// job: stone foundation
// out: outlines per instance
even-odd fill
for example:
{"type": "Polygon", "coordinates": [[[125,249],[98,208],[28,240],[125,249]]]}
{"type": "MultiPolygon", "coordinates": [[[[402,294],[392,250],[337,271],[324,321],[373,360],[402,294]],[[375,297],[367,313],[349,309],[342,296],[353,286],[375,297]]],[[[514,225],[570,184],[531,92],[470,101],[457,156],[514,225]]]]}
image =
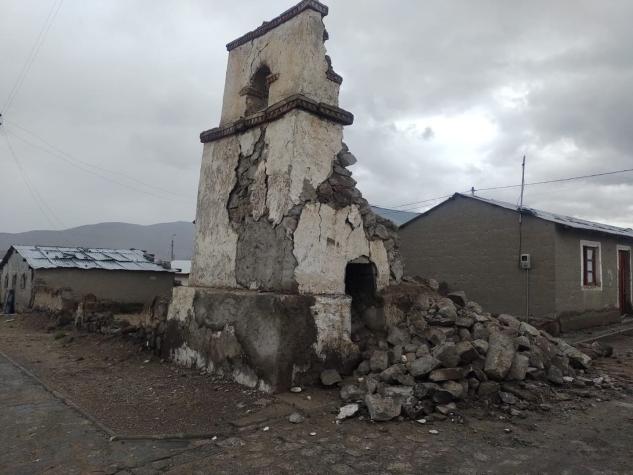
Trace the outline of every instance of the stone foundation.
{"type": "Polygon", "coordinates": [[[162,355],[184,366],[201,368],[213,373],[230,378],[249,387],[271,392],[288,390],[291,386],[316,382],[319,372],[325,367],[352,367],[358,358],[357,348],[350,340],[350,316],[351,298],[344,296],[330,296],[268,293],[244,290],[234,290],[191,287],[175,288],[169,311],[162,350],[162,355]]]}

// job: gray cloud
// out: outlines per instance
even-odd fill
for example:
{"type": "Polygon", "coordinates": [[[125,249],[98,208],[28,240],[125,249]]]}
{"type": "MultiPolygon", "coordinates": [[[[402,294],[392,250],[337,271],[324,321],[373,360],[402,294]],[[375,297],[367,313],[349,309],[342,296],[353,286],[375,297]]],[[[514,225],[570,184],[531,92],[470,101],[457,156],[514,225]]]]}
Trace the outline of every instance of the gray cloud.
{"type": "MultiPolygon", "coordinates": [[[[363,192],[373,203],[390,206],[445,195],[453,192],[519,182],[521,155],[528,155],[527,179],[534,181],[633,167],[633,102],[632,3],[627,1],[437,1],[332,0],[326,23],[331,38],[326,45],[336,71],[344,76],[340,105],[355,113],[356,123],[346,130],[346,141],[360,160],[353,170],[363,192]]],[[[201,150],[197,137],[200,131],[218,124],[227,56],[224,44],[287,8],[289,1],[224,1],[110,0],[79,2],[66,0],[12,108],[4,113],[11,142],[33,185],[66,227],[101,221],[157,222],[193,218],[201,150]],[[36,149],[37,140],[12,124],[22,125],[73,157],[97,167],[88,172],[36,149]]],[[[631,227],[633,223],[633,173],[560,184],[529,187],[526,193],[527,205],[631,227]]],[[[1,58],[0,105],[4,101],[53,1],[0,1],[1,58]]],[[[0,208],[0,231],[13,231],[51,227],[27,191],[0,136],[0,187],[3,199],[0,208]]],[[[517,201],[517,189],[481,193],[485,196],[517,201]]]]}

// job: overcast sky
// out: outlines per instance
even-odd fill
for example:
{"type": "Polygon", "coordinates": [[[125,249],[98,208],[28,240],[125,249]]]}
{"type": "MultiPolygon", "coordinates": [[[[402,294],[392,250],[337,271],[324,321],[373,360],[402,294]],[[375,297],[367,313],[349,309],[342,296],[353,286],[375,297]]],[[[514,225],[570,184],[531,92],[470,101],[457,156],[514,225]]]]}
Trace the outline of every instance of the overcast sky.
{"type": "MultiPolygon", "coordinates": [[[[339,105],[355,114],[355,124],[345,129],[345,140],[359,161],[352,169],[363,194],[372,204],[391,207],[467,190],[520,183],[521,155],[527,154],[526,181],[531,182],[633,168],[633,1],[565,1],[329,0],[330,14],[324,19],[331,38],[326,45],[336,71],[344,77],[339,105]]],[[[202,147],[197,134],[218,124],[227,57],[225,44],[283,11],[294,2],[285,0],[64,0],[30,70],[5,116],[0,135],[0,231],[15,232],[33,229],[58,229],[105,221],[120,221],[144,224],[193,219],[202,147]],[[22,174],[9,151],[7,137],[22,169],[22,174]]],[[[633,172],[592,179],[526,188],[525,205],[623,226],[633,226],[633,172]]],[[[59,0],[0,0],[0,108],[4,105],[48,15],[59,0]]],[[[482,196],[517,202],[519,189],[479,192],[482,196]]],[[[438,201],[421,203],[421,209],[438,201]]]]}

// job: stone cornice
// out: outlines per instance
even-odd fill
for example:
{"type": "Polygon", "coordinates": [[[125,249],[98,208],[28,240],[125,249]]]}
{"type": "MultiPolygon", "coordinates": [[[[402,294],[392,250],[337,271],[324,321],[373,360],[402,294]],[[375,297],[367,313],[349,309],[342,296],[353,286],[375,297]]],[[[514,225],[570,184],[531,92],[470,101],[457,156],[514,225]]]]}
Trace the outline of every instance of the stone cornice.
{"type": "Polygon", "coordinates": [[[305,111],[327,120],[344,125],[352,125],[354,117],[353,114],[341,108],[323,103],[319,103],[305,96],[297,94],[270,106],[266,109],[257,113],[238,120],[226,126],[214,128],[200,133],[200,139],[202,143],[211,142],[232,135],[237,134],[254,127],[276,120],[292,110],[297,109],[305,111]]]}
{"type": "Polygon", "coordinates": [[[288,21],[305,10],[310,9],[315,10],[323,16],[328,15],[328,7],[316,0],[304,0],[299,3],[268,22],[264,22],[261,26],[232,41],[226,45],[227,50],[230,51],[252,40],[265,34],[271,30],[288,21]]]}

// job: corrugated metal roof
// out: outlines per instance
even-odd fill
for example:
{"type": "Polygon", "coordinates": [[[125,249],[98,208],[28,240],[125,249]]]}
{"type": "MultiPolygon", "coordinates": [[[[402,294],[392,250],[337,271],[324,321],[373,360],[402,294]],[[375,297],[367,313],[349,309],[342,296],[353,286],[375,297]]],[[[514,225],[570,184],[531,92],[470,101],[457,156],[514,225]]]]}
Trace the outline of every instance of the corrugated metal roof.
{"type": "MultiPolygon", "coordinates": [[[[531,208],[524,206],[522,209],[524,214],[530,215],[541,219],[577,229],[586,230],[605,233],[629,238],[633,238],[633,229],[629,228],[623,228],[605,224],[590,221],[531,208]]],[[[517,212],[519,211],[519,207],[515,204],[480,197],[480,196],[456,193],[456,195],[466,198],[480,201],[517,212]]]]}
{"type": "Polygon", "coordinates": [[[190,274],[191,266],[191,260],[173,260],[170,265],[172,270],[173,270],[180,274],[190,274]]]}
{"type": "Polygon", "coordinates": [[[398,226],[401,226],[411,220],[418,216],[420,213],[397,210],[379,207],[375,206],[371,206],[372,211],[383,218],[387,219],[391,221],[398,226]]]}
{"type": "Polygon", "coordinates": [[[9,250],[2,261],[2,265],[7,260],[12,250],[19,253],[27,262],[32,269],[43,269],[66,268],[116,270],[146,271],[153,272],[172,272],[153,262],[142,250],[130,249],[89,249],[74,247],[28,246],[21,246],[15,245],[9,250]]]}

